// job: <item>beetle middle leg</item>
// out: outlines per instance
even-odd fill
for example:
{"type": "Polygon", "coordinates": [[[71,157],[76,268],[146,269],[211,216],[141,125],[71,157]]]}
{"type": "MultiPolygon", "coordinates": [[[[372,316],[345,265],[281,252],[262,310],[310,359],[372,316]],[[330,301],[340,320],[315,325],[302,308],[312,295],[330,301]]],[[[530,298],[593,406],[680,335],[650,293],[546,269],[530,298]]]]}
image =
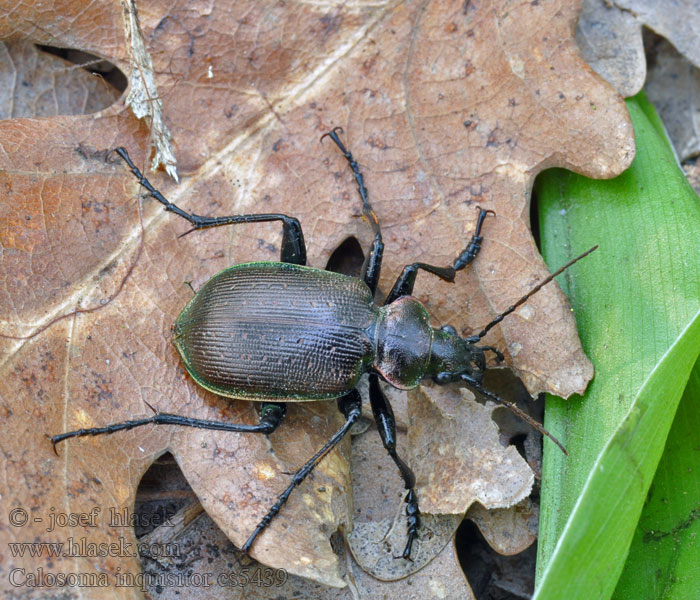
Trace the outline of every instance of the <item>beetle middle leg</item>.
{"type": "Polygon", "coordinates": [[[283,232],[281,248],[281,262],[306,265],[306,248],[302,230],[298,219],[282,214],[253,214],[218,217],[207,217],[187,212],[167,200],[143,175],[130,158],[126,150],[122,146],[114,149],[126,163],[140,184],[148,191],[150,195],[163,204],[166,211],[172,212],[190,222],[192,227],[185,235],[195,230],[232,224],[277,221],[283,221],[283,232]]]}
{"type": "Polygon", "coordinates": [[[329,452],[333,450],[350,430],[352,426],[361,415],[361,398],[357,390],[353,389],[352,391],[338,399],[338,408],[344,415],[346,420],[344,424],[318,452],[303,466],[293,475],[291,482],[268,512],[263,518],[242,548],[243,552],[247,553],[258,535],[262,532],[277,514],[288,499],[293,489],[304,481],[305,479],[329,452]]]}
{"type": "Polygon", "coordinates": [[[395,420],[392,408],[379,385],[379,380],[377,374],[369,374],[369,386],[370,400],[375,422],[385,448],[397,466],[404,481],[405,487],[408,491],[406,498],[406,513],[408,521],[408,539],[402,555],[404,559],[410,559],[411,550],[420,525],[420,514],[417,496],[415,492],[415,475],[408,465],[398,456],[396,449],[396,429],[395,420]]]}
{"type": "Polygon", "coordinates": [[[483,239],[480,235],[484,220],[488,214],[496,214],[491,210],[480,209],[475,230],[467,246],[454,261],[452,267],[440,267],[418,262],[405,266],[386,299],[385,304],[389,304],[402,296],[411,294],[414,288],[417,272],[420,269],[427,271],[449,282],[453,282],[457,271],[462,270],[475,259],[481,248],[481,243],[483,239]]]}

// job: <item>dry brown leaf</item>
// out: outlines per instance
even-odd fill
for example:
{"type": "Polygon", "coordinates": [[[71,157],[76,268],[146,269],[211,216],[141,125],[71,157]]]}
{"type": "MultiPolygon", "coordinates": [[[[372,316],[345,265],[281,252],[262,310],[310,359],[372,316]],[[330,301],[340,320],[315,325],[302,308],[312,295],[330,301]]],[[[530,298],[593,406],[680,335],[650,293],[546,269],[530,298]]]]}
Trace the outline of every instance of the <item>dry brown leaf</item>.
{"type": "Polygon", "coordinates": [[[680,161],[684,161],[700,152],[700,111],[696,100],[700,91],[700,52],[697,42],[700,31],[700,11],[693,3],[687,4],[654,0],[583,0],[576,36],[576,40],[587,62],[625,97],[632,97],[643,88],[661,116],[680,161]]]}
{"type": "Polygon", "coordinates": [[[526,498],[514,506],[507,508],[487,510],[481,505],[476,503],[471,506],[465,517],[475,523],[490,546],[500,554],[505,555],[514,555],[522,552],[533,544],[537,537],[539,514],[539,507],[528,498],[526,498]]]}
{"type": "MultiPolygon", "coordinates": [[[[452,539],[462,519],[461,515],[429,515],[423,507],[422,498],[418,497],[422,513],[419,537],[414,544],[411,561],[398,560],[393,557],[401,555],[406,544],[407,530],[404,499],[405,493],[403,483],[396,466],[383,447],[377,428],[373,426],[361,434],[353,437],[353,498],[354,502],[353,529],[345,535],[353,557],[364,571],[383,581],[393,581],[415,574],[442,552],[452,539]]],[[[400,456],[407,456],[405,431],[398,430],[397,447],[400,456]]]]}
{"type": "Polygon", "coordinates": [[[650,66],[645,91],[659,113],[680,161],[685,160],[700,153],[700,68],[693,65],[676,51],[674,47],[663,38],[655,37],[653,43],[654,62],[650,66]]]}
{"type": "MultiPolygon", "coordinates": [[[[411,422],[407,436],[400,430],[398,437],[398,454],[407,457],[417,476],[417,491],[422,515],[420,534],[415,544],[411,562],[396,560],[406,544],[406,523],[403,485],[397,469],[383,447],[375,426],[353,438],[353,493],[355,509],[352,532],[347,536],[354,558],[365,571],[382,580],[394,580],[414,574],[437,556],[454,535],[465,511],[476,502],[491,508],[513,506],[529,494],[533,480],[532,470],[512,446],[504,448],[501,444],[498,428],[492,419],[493,404],[482,406],[465,390],[424,386],[409,394],[408,408],[411,422]]],[[[483,508],[476,518],[495,534],[486,537],[494,541],[494,549],[504,548],[512,554],[520,544],[522,550],[533,542],[524,529],[532,525],[531,519],[525,522],[522,509],[511,520],[510,527],[505,521],[508,517],[486,516],[483,508]],[[504,540],[509,536],[512,541],[509,547],[504,540]]]]}
{"type": "Polygon", "coordinates": [[[427,566],[410,577],[398,581],[384,582],[375,579],[358,568],[352,570],[353,581],[348,587],[354,588],[355,594],[347,598],[401,598],[405,600],[422,600],[426,598],[448,599],[457,598],[464,600],[473,600],[474,597],[461,569],[453,542],[444,547],[438,556],[427,566]]]}
{"type": "Polygon", "coordinates": [[[189,528],[175,539],[182,554],[180,562],[172,567],[163,568],[153,561],[149,561],[145,571],[146,590],[155,598],[162,600],[180,600],[186,591],[187,599],[196,600],[242,599],[251,600],[349,600],[401,597],[406,600],[422,600],[428,598],[460,599],[471,600],[473,596],[460,567],[453,544],[446,545],[432,563],[409,579],[389,582],[380,581],[362,571],[342,549],[340,553],[347,570],[345,576],[348,586],[343,589],[330,588],[307,579],[277,571],[246,558],[233,548],[224,535],[205,513],[195,520],[189,528]],[[205,585],[212,581],[215,585],[205,585]]]}
{"type": "Polygon", "coordinates": [[[585,59],[593,69],[608,81],[626,98],[639,92],[644,84],[647,71],[643,42],[643,27],[647,27],[668,40],[690,63],[700,68],[700,47],[697,42],[700,35],[700,12],[695,2],[680,3],[673,0],[584,0],[576,37],[585,59]]]}
{"type": "MultiPolygon", "coordinates": [[[[405,543],[406,529],[401,490],[402,483],[395,465],[383,448],[376,428],[364,425],[353,439],[353,461],[355,512],[353,520],[354,529],[349,536],[349,543],[360,564],[346,563],[357,579],[357,565],[378,579],[394,580],[416,573],[435,557],[440,563],[443,548],[448,544],[461,520],[461,515],[433,516],[424,513],[420,534],[411,563],[394,560],[393,556],[401,552],[405,543]]],[[[228,568],[201,556],[195,557],[195,548],[209,548],[213,543],[208,538],[211,534],[198,530],[193,534],[184,534],[179,523],[186,524],[191,518],[192,508],[188,505],[165,525],[139,540],[140,543],[175,544],[180,552],[176,557],[152,555],[154,560],[166,567],[164,572],[153,565],[153,560],[145,563],[152,588],[158,580],[152,568],[163,577],[177,573],[182,575],[183,566],[199,565],[196,572],[203,578],[207,572],[209,580],[227,576],[233,567],[241,567],[240,560],[225,549],[225,544],[216,544],[224,554],[228,568]]],[[[476,522],[494,549],[503,554],[514,554],[528,547],[536,537],[536,507],[524,502],[510,509],[487,511],[478,504],[473,504],[467,516],[476,522]]],[[[482,486],[497,488],[503,484],[498,479],[499,472],[491,472],[492,480],[481,480],[482,486]]],[[[448,579],[446,572],[440,584],[449,587],[460,586],[463,578],[448,579]]],[[[320,594],[318,586],[310,585],[304,597],[315,597],[320,594]]],[[[400,454],[405,455],[405,433],[399,432],[400,454]]],[[[252,583],[246,590],[247,594],[259,591],[252,583]]],[[[211,592],[196,589],[199,595],[208,598],[211,592]]],[[[249,574],[261,569],[260,564],[249,569],[249,574]]],[[[468,445],[471,440],[461,442],[468,445]]]]}
{"type": "MultiPolygon", "coordinates": [[[[350,545],[355,540],[365,547],[360,559],[378,558],[385,568],[377,573],[386,577],[391,572],[400,577],[402,568],[411,578],[392,587],[363,572],[370,570],[367,565],[361,568],[343,548],[342,540],[338,537],[334,546],[339,555],[349,587],[342,591],[325,587],[311,581],[273,571],[257,563],[252,563],[235,550],[207,515],[201,515],[201,505],[197,502],[186,504],[163,525],[140,538],[139,542],[156,546],[156,552],[141,560],[149,589],[164,599],[177,596],[182,586],[167,582],[167,577],[181,577],[192,583],[207,580],[233,584],[228,587],[192,585],[188,596],[195,598],[218,598],[222,592],[226,596],[289,598],[371,598],[410,593],[410,597],[421,598],[430,597],[459,598],[470,597],[464,576],[455,559],[453,545],[449,543],[461,518],[457,515],[438,517],[446,523],[450,520],[455,522],[440,540],[430,540],[431,529],[421,528],[419,549],[432,554],[429,566],[394,560],[390,554],[381,557],[377,550],[382,548],[382,541],[355,535],[357,528],[383,520],[383,515],[394,516],[403,506],[400,489],[401,483],[396,467],[382,446],[376,428],[353,436],[353,464],[356,529],[350,537],[350,545]],[[159,548],[171,548],[170,553],[157,555],[159,548]],[[250,583],[241,584],[246,575],[250,583]]],[[[149,476],[149,487],[139,487],[139,498],[160,498],[160,502],[140,504],[137,512],[147,519],[154,513],[159,515],[164,503],[168,505],[184,495],[185,489],[176,474],[170,478],[174,483],[167,484],[154,474],[149,476]]],[[[406,519],[398,518],[393,526],[402,531],[395,537],[402,538],[394,547],[401,551],[405,540],[406,519]]],[[[405,434],[399,433],[399,443],[403,451],[405,434]]],[[[421,556],[414,554],[414,562],[420,563],[421,556]]],[[[438,520],[427,514],[427,520],[438,520]]],[[[513,534],[518,537],[517,524],[513,534]]],[[[482,518],[490,523],[489,515],[482,518]]]]}
{"type": "Polygon", "coordinates": [[[41,51],[33,44],[25,40],[13,42],[0,43],[0,61],[6,68],[0,69],[0,119],[95,113],[109,106],[118,99],[119,93],[99,77],[69,62],[41,51]]]}
{"type": "MultiPolygon", "coordinates": [[[[386,252],[381,288],[386,291],[404,263],[419,259],[447,265],[471,237],[478,204],[498,212],[485,226],[483,254],[452,286],[422,274],[415,291],[439,322],[451,322],[467,333],[482,325],[548,273],[529,233],[528,199],[534,174],[547,166],[562,165],[592,176],[613,176],[630,163],[633,152],[632,130],[619,97],[585,66],[572,40],[575,5],[471,2],[465,15],[462,2],[311,4],[251,2],[215,4],[149,2],[140,8],[141,23],[153,61],[160,95],[185,181],[177,188],[158,173],[151,180],[173,201],[201,215],[283,211],[301,218],[312,265],[321,267],[346,236],[356,235],[365,249],[372,234],[359,217],[359,206],[346,163],[331,144],[318,146],[319,135],[337,124],[360,163],[385,234],[386,252]]],[[[149,200],[145,206],[143,248],[137,212],[138,185],[121,163],[104,164],[105,152],[121,145],[143,167],[150,132],[119,103],[97,115],[0,121],[3,256],[0,301],[4,335],[26,335],[72,309],[99,306],[117,293],[128,269],[134,269],[118,295],[100,310],[62,320],[31,340],[2,340],[2,402],[5,418],[2,511],[21,508],[45,522],[30,521],[20,528],[0,523],[3,539],[18,541],[134,541],[132,530],[107,525],[108,509],[131,509],[138,480],[156,455],[171,448],[208,512],[236,544],[241,545],[289,477],[340,423],[332,402],[293,406],[285,425],[268,439],[156,428],[64,444],[57,459],[43,435],[149,414],[146,402],[161,410],[195,416],[256,422],[251,403],[222,401],[204,392],[185,376],[170,341],[170,325],[190,296],[186,280],[196,288],[226,265],[251,259],[277,260],[280,234],[278,226],[231,227],[177,238],[187,227],[149,200]],[[58,512],[88,514],[97,506],[104,511],[96,526],[66,526],[48,537],[44,527],[52,506],[58,512]]],[[[313,480],[306,482],[256,544],[252,553],[266,563],[332,585],[343,585],[338,559],[327,539],[340,525],[349,525],[347,447],[322,465],[313,480]]],[[[564,395],[582,390],[593,373],[579,346],[566,299],[550,285],[486,339],[504,349],[532,392],[548,389],[564,395]]],[[[0,17],[0,36],[78,48],[105,57],[126,69],[127,54],[119,5],[107,1],[61,6],[62,15],[30,3],[0,17]]],[[[11,559],[12,566],[107,575],[139,568],[134,556],[11,559]]],[[[114,590],[95,589],[91,598],[115,597],[114,590]]],[[[138,597],[138,590],[122,588],[120,597],[138,597]]]]}
{"type": "Polygon", "coordinates": [[[678,2],[674,0],[607,0],[613,7],[633,15],[637,21],[639,29],[643,25],[667,39],[691,62],[700,68],[700,48],[697,41],[700,36],[700,12],[695,2],[678,2]]]}
{"type": "Polygon", "coordinates": [[[499,406],[490,402],[485,405],[476,402],[468,391],[456,388],[440,389],[435,386],[422,386],[410,394],[409,409],[411,424],[408,434],[410,463],[416,472],[418,493],[423,511],[436,514],[464,514],[475,501],[490,509],[512,506],[530,494],[534,480],[533,472],[514,446],[503,447],[500,442],[498,428],[492,418],[492,411],[499,406]],[[468,440],[479,440],[476,444],[468,440]]]}
{"type": "Polygon", "coordinates": [[[646,62],[642,38],[639,24],[632,13],[613,7],[608,0],[582,0],[582,10],[577,24],[576,39],[584,57],[594,70],[609,82],[625,97],[630,97],[641,91],[646,75],[646,62]]]}

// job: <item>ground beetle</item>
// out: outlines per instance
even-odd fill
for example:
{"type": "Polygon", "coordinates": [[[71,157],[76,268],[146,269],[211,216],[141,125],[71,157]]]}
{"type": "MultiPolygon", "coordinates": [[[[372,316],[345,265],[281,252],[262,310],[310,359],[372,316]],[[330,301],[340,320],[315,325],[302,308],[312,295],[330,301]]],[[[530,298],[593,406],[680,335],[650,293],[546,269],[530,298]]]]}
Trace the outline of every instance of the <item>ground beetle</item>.
{"type": "Polygon", "coordinates": [[[224,431],[271,434],[281,423],[286,413],[286,402],[337,399],[338,407],[345,417],[345,424],[292,478],[290,483],[241,548],[247,553],[256,538],[280,510],[294,488],[301,483],[347,433],[361,415],[361,399],[356,387],[362,374],[368,372],[371,407],[383,444],[400,471],[408,493],[405,499],[409,535],[402,557],[408,560],[421,522],[413,472],[396,453],[396,429],[393,411],[380,386],[379,378],[404,391],[415,387],[426,377],[441,385],[460,381],[488,398],[505,405],[566,450],[533,419],[482,386],[487,351],[492,351],[500,362],[504,356],[494,347],[476,345],[487,332],[548,282],[595,247],[553,273],[474,336],[463,338],[449,324],[433,330],[426,308],[411,295],[418,270],[424,270],[452,283],[456,273],[473,261],[481,248],[481,229],[489,210],[479,209],[474,235],[450,268],[417,262],[406,266],[380,308],[374,302],[384,247],[378,219],[370,204],[359,167],[338,136],[339,127],[326,134],[345,156],[356,180],[364,214],[373,228],[374,238],[360,279],[306,266],[306,247],[298,219],[282,214],[258,214],[210,218],[188,213],[168,201],[142,174],[122,147],[116,149],[143,187],[168,210],[191,222],[193,230],[230,224],[281,221],[283,228],[280,262],[255,262],[235,265],[218,273],[201,287],[176,320],[173,339],[189,375],[204,388],[224,397],[262,401],[258,425],[249,425],[200,420],[160,412],[149,418],[62,433],[51,438],[53,444],[72,437],[112,433],[148,424],[172,424],[224,431]]]}

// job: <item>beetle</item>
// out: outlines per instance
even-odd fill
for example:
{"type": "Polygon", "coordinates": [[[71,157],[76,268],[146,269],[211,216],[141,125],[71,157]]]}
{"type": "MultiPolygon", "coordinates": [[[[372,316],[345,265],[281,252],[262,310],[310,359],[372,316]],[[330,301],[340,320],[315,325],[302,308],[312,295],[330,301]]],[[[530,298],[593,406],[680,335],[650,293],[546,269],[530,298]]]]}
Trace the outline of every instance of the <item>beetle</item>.
{"type": "Polygon", "coordinates": [[[391,407],[380,386],[380,378],[402,391],[416,387],[426,377],[441,385],[458,381],[494,401],[505,405],[565,450],[557,440],[528,415],[482,386],[487,352],[493,352],[499,362],[505,357],[494,347],[477,345],[488,331],[569,266],[594,250],[595,246],[545,279],[475,335],[463,339],[449,324],[433,329],[427,309],[411,295],[419,269],[449,282],[478,256],[482,241],[481,232],[485,218],[494,211],[480,209],[470,242],[449,267],[443,267],[417,262],[405,266],[381,307],[374,303],[384,248],[379,221],[370,203],[359,166],[338,135],[343,130],[337,127],[320,138],[329,137],[345,156],[356,182],[364,213],[375,235],[359,278],[306,266],[306,248],[299,220],[284,214],[253,214],[211,218],[188,213],[168,201],[142,174],[123,147],[115,150],[149,194],[164,205],[164,209],[187,220],[195,230],[231,224],[282,221],[281,262],[255,262],[233,265],[213,276],[195,294],[178,317],[173,328],[175,344],[187,372],[200,386],[221,396],[261,402],[259,423],[255,425],[210,421],[157,412],[152,417],[62,433],[50,438],[54,446],[68,438],[112,433],[149,424],[169,424],[232,432],[270,434],[283,422],[287,402],[335,399],[346,421],[329,441],[293,475],[289,484],[243,545],[242,551],[248,553],[254,541],[281,509],[291,493],[344,437],[361,415],[361,399],[356,387],[361,376],[369,372],[369,395],[373,414],[383,445],[397,466],[406,488],[407,541],[401,557],[409,560],[421,521],[413,470],[397,455],[395,418],[391,407]]]}

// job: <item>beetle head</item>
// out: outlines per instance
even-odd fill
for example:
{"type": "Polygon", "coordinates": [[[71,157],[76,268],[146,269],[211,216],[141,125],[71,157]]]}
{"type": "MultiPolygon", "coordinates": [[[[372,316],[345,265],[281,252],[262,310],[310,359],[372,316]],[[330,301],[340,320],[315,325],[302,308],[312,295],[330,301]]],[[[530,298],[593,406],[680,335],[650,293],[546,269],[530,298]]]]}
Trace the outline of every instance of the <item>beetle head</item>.
{"type": "Polygon", "coordinates": [[[491,328],[498,324],[547,284],[569,267],[598,248],[597,244],[590,249],[567,263],[535,286],[526,294],[487,324],[478,334],[465,339],[461,339],[453,327],[447,325],[433,331],[433,343],[430,360],[425,375],[433,378],[436,383],[443,384],[461,380],[467,384],[480,388],[483,378],[483,374],[486,367],[485,352],[490,351],[494,352],[499,362],[504,360],[503,354],[492,346],[476,346],[475,344],[485,336],[491,328]]]}
{"type": "Polygon", "coordinates": [[[501,398],[483,387],[482,382],[486,364],[485,352],[490,351],[495,353],[499,362],[505,358],[496,348],[489,346],[477,346],[473,343],[479,340],[479,336],[464,339],[459,336],[454,328],[448,325],[433,331],[433,341],[428,369],[425,375],[431,377],[437,384],[442,385],[454,382],[462,382],[474,391],[477,391],[488,399],[503,405],[534,428],[551,439],[567,454],[566,448],[540,424],[514,404],[501,398]]]}
{"type": "Polygon", "coordinates": [[[431,350],[431,355],[426,375],[431,376],[436,383],[442,385],[457,381],[463,381],[470,384],[481,384],[486,366],[485,350],[495,351],[499,360],[503,359],[502,354],[490,346],[480,347],[473,344],[470,339],[462,339],[452,326],[446,325],[433,331],[433,340],[431,350]]]}

